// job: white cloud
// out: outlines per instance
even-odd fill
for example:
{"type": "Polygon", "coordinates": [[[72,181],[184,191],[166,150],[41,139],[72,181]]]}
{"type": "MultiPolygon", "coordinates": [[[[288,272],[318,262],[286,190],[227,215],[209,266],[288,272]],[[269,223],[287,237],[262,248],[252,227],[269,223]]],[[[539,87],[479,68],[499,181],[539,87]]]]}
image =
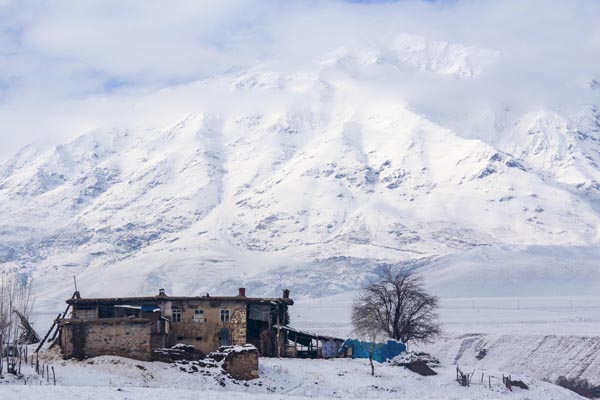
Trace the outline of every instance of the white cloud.
{"type": "Polygon", "coordinates": [[[585,81],[600,75],[600,3],[592,0],[503,0],[404,1],[362,4],[337,1],[279,1],[219,0],[215,1],[133,1],[55,1],[51,2],[25,1],[0,3],[0,156],[4,156],[29,141],[52,140],[74,134],[88,126],[101,125],[107,113],[98,111],[97,104],[127,99],[175,84],[204,78],[227,70],[247,68],[265,61],[278,60],[291,65],[304,64],[330,51],[356,41],[380,40],[387,35],[404,32],[422,35],[432,39],[498,50],[503,56],[491,71],[475,83],[459,85],[452,81],[391,82],[392,86],[404,92],[417,106],[436,114],[448,113],[493,99],[511,102],[570,105],[596,101],[595,94],[585,88],[585,81]],[[431,96],[446,97],[451,101],[428,101],[431,96]]]}

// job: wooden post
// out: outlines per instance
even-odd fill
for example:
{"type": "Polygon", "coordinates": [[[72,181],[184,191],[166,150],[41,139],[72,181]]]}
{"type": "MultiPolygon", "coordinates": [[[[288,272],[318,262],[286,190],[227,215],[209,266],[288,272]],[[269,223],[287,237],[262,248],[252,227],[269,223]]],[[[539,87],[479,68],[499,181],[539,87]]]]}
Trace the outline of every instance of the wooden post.
{"type": "Polygon", "coordinates": [[[272,320],[271,307],[269,306],[268,326],[268,334],[269,342],[267,347],[268,349],[268,355],[272,357],[273,356],[272,347],[272,339],[273,335],[272,330],[272,320]]]}
{"type": "Polygon", "coordinates": [[[297,359],[298,355],[297,338],[295,335],[294,340],[294,357],[296,357],[297,359]]]}
{"type": "Polygon", "coordinates": [[[54,367],[52,365],[53,384],[55,387],[56,385],[56,380],[54,367]]]}
{"type": "Polygon", "coordinates": [[[277,355],[280,359],[281,357],[281,344],[280,342],[281,338],[280,319],[280,306],[278,303],[277,308],[277,334],[276,338],[277,346],[277,355]]]}
{"type": "Polygon", "coordinates": [[[319,338],[317,335],[316,340],[316,357],[318,360],[319,356],[319,338]]]}
{"type": "Polygon", "coordinates": [[[8,348],[6,352],[6,361],[7,373],[10,373],[11,367],[11,362],[9,358],[9,355],[10,343],[7,343],[7,346],[8,348]]]}
{"type": "Polygon", "coordinates": [[[2,377],[3,365],[2,355],[3,353],[3,338],[1,334],[0,336],[0,377],[2,377]]]}

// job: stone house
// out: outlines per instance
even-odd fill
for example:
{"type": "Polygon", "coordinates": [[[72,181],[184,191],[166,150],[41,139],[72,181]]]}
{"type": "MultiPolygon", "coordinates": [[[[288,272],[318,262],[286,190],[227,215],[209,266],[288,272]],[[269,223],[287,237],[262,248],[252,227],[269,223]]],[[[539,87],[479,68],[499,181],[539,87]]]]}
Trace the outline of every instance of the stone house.
{"type": "Polygon", "coordinates": [[[68,301],[71,311],[70,317],[59,321],[60,334],[59,341],[63,357],[80,359],[102,355],[118,355],[143,360],[153,360],[153,350],[171,347],[177,344],[193,345],[199,353],[206,354],[217,350],[220,346],[252,344],[257,348],[261,356],[284,356],[287,333],[280,327],[289,323],[288,306],[293,305],[293,300],[289,298],[289,290],[284,290],[281,298],[259,298],[247,297],[244,288],[240,288],[237,296],[215,296],[179,297],[169,296],[161,289],[158,295],[145,297],[103,298],[82,298],[77,294],[68,301]]]}

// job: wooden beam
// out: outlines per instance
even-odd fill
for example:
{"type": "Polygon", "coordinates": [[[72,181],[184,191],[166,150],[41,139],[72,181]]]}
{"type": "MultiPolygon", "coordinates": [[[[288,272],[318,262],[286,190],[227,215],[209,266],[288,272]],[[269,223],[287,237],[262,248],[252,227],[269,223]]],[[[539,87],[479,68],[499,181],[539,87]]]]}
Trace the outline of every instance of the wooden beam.
{"type": "MultiPolygon", "coordinates": [[[[62,318],[60,313],[54,321],[52,325],[49,330],[44,337],[44,338],[40,343],[38,347],[36,348],[35,353],[38,353],[41,348],[48,338],[54,327],[57,326],[57,330],[53,336],[53,341],[56,336],[57,331],[58,332],[59,328],[57,325],[60,320],[65,318],[72,304],[68,304],[65,310],[62,314],[62,318]]],[[[71,298],[72,299],[76,298],[79,294],[78,291],[74,292],[71,298]]]]}
{"type": "Polygon", "coordinates": [[[52,325],[42,340],[39,344],[35,351],[37,353],[39,352],[46,340],[49,336],[53,329],[60,319],[61,315],[60,312],[57,317],[54,321],[52,325]]]}

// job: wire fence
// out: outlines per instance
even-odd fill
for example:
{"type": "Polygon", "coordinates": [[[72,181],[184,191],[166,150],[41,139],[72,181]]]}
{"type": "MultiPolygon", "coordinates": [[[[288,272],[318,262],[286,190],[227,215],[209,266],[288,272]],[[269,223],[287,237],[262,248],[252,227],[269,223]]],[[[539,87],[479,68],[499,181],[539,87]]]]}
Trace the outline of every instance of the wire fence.
{"type": "Polygon", "coordinates": [[[0,342],[0,379],[6,375],[10,375],[23,380],[24,385],[30,384],[49,385],[56,385],[56,372],[53,365],[45,364],[40,362],[38,353],[29,354],[29,346],[16,342],[0,342]],[[26,368],[30,368],[36,375],[24,374],[26,368]]]}

